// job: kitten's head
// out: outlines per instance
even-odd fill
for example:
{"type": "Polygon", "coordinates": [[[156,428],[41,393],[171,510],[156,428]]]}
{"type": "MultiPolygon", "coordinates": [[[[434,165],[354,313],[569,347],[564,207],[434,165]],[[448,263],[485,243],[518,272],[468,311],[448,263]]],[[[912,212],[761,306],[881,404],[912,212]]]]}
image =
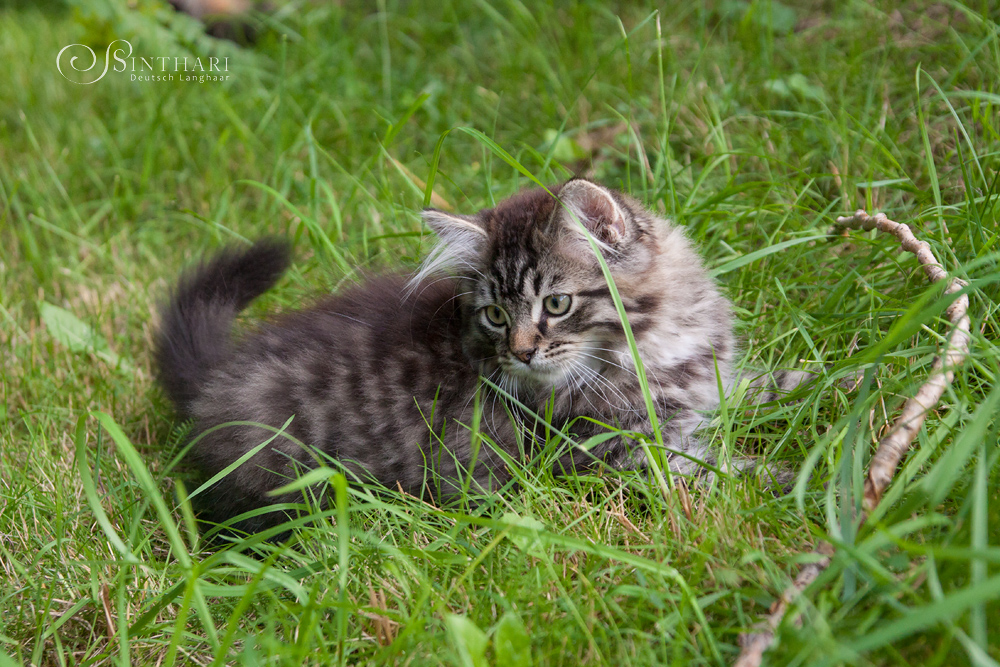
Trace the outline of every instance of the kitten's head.
{"type": "Polygon", "coordinates": [[[475,215],[461,216],[436,210],[424,211],[424,219],[442,240],[415,280],[446,268],[463,278],[462,297],[466,322],[465,347],[468,355],[488,373],[497,371],[521,384],[546,387],[588,382],[596,370],[627,348],[625,335],[591,239],[610,268],[637,338],[653,327],[662,303],[662,281],[658,279],[661,237],[667,223],[657,219],[629,197],[580,178],[550,189],[556,197],[543,190],[525,191],[475,215]]]}

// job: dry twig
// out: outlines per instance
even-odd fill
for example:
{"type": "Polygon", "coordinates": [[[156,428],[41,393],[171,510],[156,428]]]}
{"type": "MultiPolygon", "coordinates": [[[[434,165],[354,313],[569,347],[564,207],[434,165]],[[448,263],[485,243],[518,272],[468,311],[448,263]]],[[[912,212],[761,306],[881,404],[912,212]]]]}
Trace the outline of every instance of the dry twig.
{"type": "MultiPolygon", "coordinates": [[[[865,485],[865,507],[869,512],[877,505],[892,479],[895,469],[922,425],[928,412],[935,406],[954,377],[954,369],[962,363],[968,351],[970,323],[968,314],[969,298],[963,293],[946,310],[952,329],[944,353],[935,360],[929,377],[914,396],[906,401],[901,414],[890,431],[880,442],[878,448],[869,465],[869,470],[865,485]]],[[[934,256],[928,244],[915,238],[907,225],[894,222],[881,213],[869,217],[863,210],[857,210],[853,216],[836,220],[840,227],[869,230],[874,229],[896,236],[904,250],[915,254],[931,283],[943,280],[948,276],[934,256]]],[[[948,295],[957,292],[967,285],[963,280],[953,278],[945,291],[948,295]]]]}
{"type": "MultiPolygon", "coordinates": [[[[905,402],[901,413],[887,435],[883,437],[870,463],[865,483],[864,504],[868,513],[875,508],[892,480],[897,465],[908,449],[931,409],[935,406],[954,377],[954,369],[962,363],[968,351],[970,340],[969,298],[963,293],[945,311],[952,326],[943,354],[934,361],[930,375],[914,396],[905,402]]],[[[832,549],[828,544],[821,544],[816,551],[818,560],[803,567],[791,586],[786,589],[759,627],[759,631],[741,636],[742,650],[733,667],[759,667],[763,654],[772,643],[775,631],[783,618],[789,604],[829,566],[832,549]]],[[[914,254],[932,283],[945,279],[947,275],[927,243],[916,239],[907,225],[891,221],[882,212],[870,217],[864,210],[857,210],[854,215],[837,219],[837,229],[873,229],[896,236],[904,250],[914,254]]],[[[953,278],[945,290],[947,294],[958,292],[967,285],[963,280],[953,278]]]]}

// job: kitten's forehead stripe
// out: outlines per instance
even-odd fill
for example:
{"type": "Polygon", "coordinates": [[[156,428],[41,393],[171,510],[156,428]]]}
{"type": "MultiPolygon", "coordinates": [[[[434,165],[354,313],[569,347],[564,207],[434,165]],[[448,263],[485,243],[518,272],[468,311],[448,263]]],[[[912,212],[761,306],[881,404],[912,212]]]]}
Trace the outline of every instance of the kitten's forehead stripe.
{"type": "Polygon", "coordinates": [[[515,284],[523,294],[527,295],[527,289],[528,281],[530,277],[529,272],[536,272],[536,265],[534,261],[527,261],[522,267],[515,284]]]}
{"type": "Polygon", "coordinates": [[[544,251],[537,246],[535,233],[551,216],[555,206],[554,198],[543,190],[531,190],[515,195],[482,214],[491,243],[492,270],[500,281],[500,297],[513,300],[524,295],[527,290],[526,279],[533,270],[537,272],[540,254],[544,251]]]}

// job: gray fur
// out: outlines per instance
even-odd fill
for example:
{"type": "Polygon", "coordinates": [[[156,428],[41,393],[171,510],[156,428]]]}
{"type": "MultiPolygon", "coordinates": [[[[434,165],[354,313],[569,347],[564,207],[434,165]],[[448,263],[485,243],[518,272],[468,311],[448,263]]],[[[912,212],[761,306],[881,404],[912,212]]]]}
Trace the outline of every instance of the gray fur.
{"type": "MultiPolygon", "coordinates": [[[[194,418],[197,433],[229,421],[252,421],[279,427],[292,417],[286,433],[316,450],[312,452],[281,436],[210,489],[201,507],[202,517],[217,523],[276,502],[294,502],[296,497],[274,498],[265,495],[326,456],[342,461],[357,474],[415,494],[452,495],[460,486],[460,469],[472,466],[469,429],[479,377],[487,377],[540,415],[554,394],[554,426],[567,425],[579,441],[605,430],[597,422],[649,435],[651,428],[624,332],[587,234],[598,243],[621,295],[648,376],[664,441],[671,451],[712,462],[712,452],[693,435],[718,402],[718,386],[729,386],[734,343],[730,304],[717,289],[682,231],[650,212],[632,198],[582,179],[552,188],[559,200],[542,190],[526,191],[471,217],[429,211],[424,216],[442,240],[427,268],[410,281],[395,275],[379,276],[309,308],[275,319],[233,343],[223,340],[207,343],[198,331],[226,332],[248,295],[227,295],[224,285],[258,284],[262,293],[283,256],[270,241],[246,252],[272,259],[256,281],[239,280],[249,266],[231,251],[185,277],[165,315],[157,352],[161,377],[184,415],[194,418]],[[570,309],[560,317],[547,314],[541,300],[550,295],[570,295],[570,309]],[[500,305],[510,322],[502,328],[489,324],[484,307],[500,305]]],[[[513,458],[532,453],[538,440],[525,413],[485,386],[480,395],[484,433],[513,458]]],[[[273,434],[255,426],[231,426],[212,432],[197,443],[190,457],[207,479],[273,434]]],[[[588,451],[570,451],[558,461],[562,469],[589,467],[601,462],[619,468],[638,468],[646,464],[637,443],[617,436],[588,451]]],[[[484,446],[471,476],[480,490],[495,490],[511,478],[499,454],[484,446]]],[[[284,519],[281,512],[241,521],[237,527],[254,532],[284,519]]],[[[678,472],[696,473],[700,466],[674,454],[670,463],[678,472]]]]}

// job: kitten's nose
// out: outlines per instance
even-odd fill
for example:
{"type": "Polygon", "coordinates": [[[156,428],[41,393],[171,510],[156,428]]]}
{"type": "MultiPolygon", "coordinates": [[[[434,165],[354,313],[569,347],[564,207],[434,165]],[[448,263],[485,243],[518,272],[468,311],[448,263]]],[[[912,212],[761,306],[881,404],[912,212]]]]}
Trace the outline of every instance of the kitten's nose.
{"type": "Polygon", "coordinates": [[[538,348],[534,346],[534,348],[516,351],[512,350],[512,354],[525,364],[530,364],[531,359],[535,356],[538,348]]]}

